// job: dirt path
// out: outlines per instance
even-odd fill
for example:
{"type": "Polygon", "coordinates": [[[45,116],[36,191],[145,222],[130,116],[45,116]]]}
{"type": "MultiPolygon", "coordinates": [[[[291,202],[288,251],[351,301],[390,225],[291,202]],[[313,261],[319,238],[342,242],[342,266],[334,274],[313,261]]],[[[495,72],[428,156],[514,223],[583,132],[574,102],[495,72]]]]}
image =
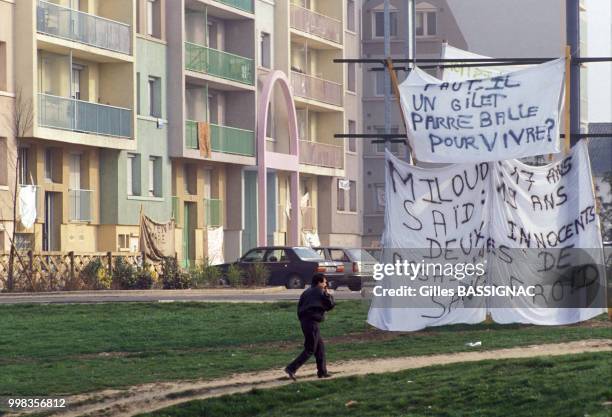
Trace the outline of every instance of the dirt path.
{"type": "MultiPolygon", "coordinates": [[[[70,409],[51,414],[55,416],[131,416],[135,414],[152,411],[189,400],[209,398],[223,395],[247,392],[254,388],[259,389],[277,387],[291,383],[284,375],[281,368],[254,373],[237,374],[226,378],[206,381],[183,381],[143,384],[123,390],[107,390],[68,397],[66,401],[70,409]]],[[[503,359],[524,358],[540,356],[552,356],[590,352],[612,351],[612,340],[607,339],[587,340],[556,344],[549,344],[485,351],[462,352],[452,354],[359,360],[334,363],[329,366],[336,377],[392,372],[409,369],[463,362],[471,362],[492,359],[503,359]]],[[[316,379],[316,370],[312,364],[300,369],[298,382],[316,379]]]]}

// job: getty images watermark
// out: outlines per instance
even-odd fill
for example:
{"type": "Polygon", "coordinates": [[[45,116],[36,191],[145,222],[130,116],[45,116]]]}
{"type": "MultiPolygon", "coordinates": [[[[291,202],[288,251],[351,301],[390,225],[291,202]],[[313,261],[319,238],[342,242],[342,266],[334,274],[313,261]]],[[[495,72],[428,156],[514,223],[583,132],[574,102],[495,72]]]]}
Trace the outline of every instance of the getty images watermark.
{"type": "Polygon", "coordinates": [[[379,262],[372,265],[373,282],[365,293],[372,298],[373,307],[426,308],[439,305],[451,306],[455,308],[478,308],[485,305],[489,308],[589,308],[605,306],[605,269],[600,249],[578,249],[570,248],[541,250],[505,248],[494,253],[482,251],[461,252],[456,250],[441,252],[432,257],[431,249],[387,249],[379,262]]]}

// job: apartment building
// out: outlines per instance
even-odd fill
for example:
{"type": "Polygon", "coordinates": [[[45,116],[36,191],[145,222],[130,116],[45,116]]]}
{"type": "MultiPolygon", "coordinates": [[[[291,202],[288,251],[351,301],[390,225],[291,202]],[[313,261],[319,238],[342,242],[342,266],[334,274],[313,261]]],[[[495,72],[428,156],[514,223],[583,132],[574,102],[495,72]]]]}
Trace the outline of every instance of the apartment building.
{"type": "MultiPolygon", "coordinates": [[[[2,113],[10,116],[18,90],[33,113],[32,122],[16,143],[9,125],[0,127],[0,180],[0,215],[7,232],[12,228],[12,167],[17,153],[21,161],[17,183],[37,186],[37,220],[29,231],[17,225],[18,248],[40,251],[136,251],[140,211],[160,222],[176,219],[176,251],[185,266],[205,259],[221,237],[225,259],[234,259],[258,244],[303,244],[319,238],[322,244],[361,245],[361,145],[333,138],[335,133],[361,130],[361,77],[359,67],[332,63],[333,59],[360,55],[360,1],[205,0],[0,0],[0,102],[2,113]],[[265,89],[270,99],[262,104],[265,89]]],[[[2,249],[8,249],[7,234],[0,228],[2,249]]]]}
{"type": "MultiPolygon", "coordinates": [[[[439,59],[444,41],[452,46],[482,55],[494,57],[555,57],[564,55],[565,42],[565,2],[557,0],[521,0],[509,2],[505,0],[474,0],[469,2],[458,0],[416,0],[416,58],[439,59]]],[[[384,226],[384,155],[385,145],[364,141],[364,174],[363,179],[364,215],[363,246],[379,246],[384,226]]],[[[384,89],[384,73],[371,71],[373,65],[365,66],[363,82],[363,121],[365,133],[385,133],[384,89]]],[[[363,55],[368,58],[384,58],[384,0],[365,0],[362,13],[363,35],[363,55]]],[[[408,2],[400,0],[390,0],[390,11],[391,54],[393,58],[404,58],[407,25],[402,24],[408,2]]],[[[393,96],[390,133],[405,132],[398,105],[393,96]]],[[[389,144],[390,151],[401,157],[407,157],[407,148],[401,144],[389,144]]],[[[583,26],[581,53],[586,56],[585,30],[583,26]]],[[[586,114],[585,94],[583,94],[582,115],[586,114]]],[[[441,74],[435,70],[429,70],[435,77],[441,74]]],[[[406,73],[400,72],[398,76],[401,82],[406,73]]],[[[580,81],[585,82],[585,70],[580,81]]]]}

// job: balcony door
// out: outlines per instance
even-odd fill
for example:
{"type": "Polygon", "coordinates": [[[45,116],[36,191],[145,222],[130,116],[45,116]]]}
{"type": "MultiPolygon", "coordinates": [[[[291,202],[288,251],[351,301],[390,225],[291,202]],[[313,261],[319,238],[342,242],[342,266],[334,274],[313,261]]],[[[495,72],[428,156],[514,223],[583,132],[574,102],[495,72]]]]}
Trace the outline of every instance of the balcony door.
{"type": "Polygon", "coordinates": [[[60,248],[60,239],[61,207],[61,193],[45,192],[44,209],[43,241],[43,251],[58,251],[60,248]]]}

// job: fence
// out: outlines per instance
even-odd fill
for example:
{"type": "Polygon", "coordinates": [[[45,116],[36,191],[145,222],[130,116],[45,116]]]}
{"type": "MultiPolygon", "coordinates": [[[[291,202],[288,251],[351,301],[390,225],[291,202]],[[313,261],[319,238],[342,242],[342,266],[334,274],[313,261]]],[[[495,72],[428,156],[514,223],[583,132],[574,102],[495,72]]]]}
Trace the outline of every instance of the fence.
{"type": "Polygon", "coordinates": [[[291,71],[291,84],[295,95],[303,98],[315,100],[338,106],[342,106],[342,84],[294,71],[291,71]]]}
{"type": "MultiPolygon", "coordinates": [[[[126,264],[136,268],[142,266],[142,257],[140,253],[126,253],[104,252],[93,253],[55,252],[48,252],[18,251],[14,259],[13,290],[18,292],[41,291],[50,291],[100,289],[99,276],[91,266],[95,264],[105,271],[103,275],[113,278],[113,270],[120,257],[126,264]]],[[[5,290],[7,286],[9,263],[9,253],[0,253],[0,290],[5,290]]],[[[147,265],[151,265],[157,273],[161,273],[161,263],[152,263],[147,259],[147,265]]]]}

